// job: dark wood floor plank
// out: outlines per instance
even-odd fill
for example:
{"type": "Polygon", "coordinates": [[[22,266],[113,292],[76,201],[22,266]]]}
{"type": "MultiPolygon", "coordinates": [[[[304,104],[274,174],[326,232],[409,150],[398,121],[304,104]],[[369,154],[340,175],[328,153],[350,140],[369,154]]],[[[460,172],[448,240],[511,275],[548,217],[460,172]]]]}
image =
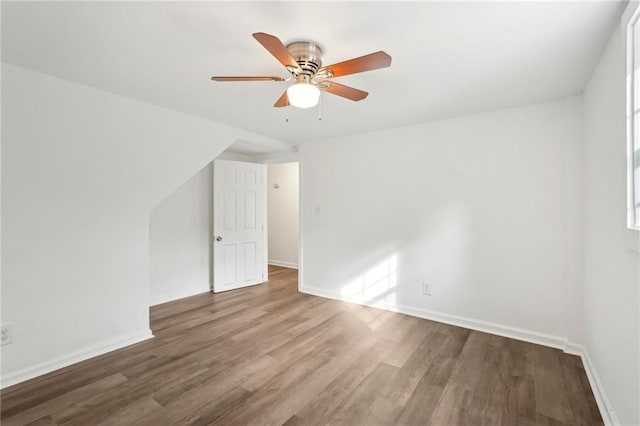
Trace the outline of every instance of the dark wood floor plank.
{"type": "Polygon", "coordinates": [[[164,386],[172,386],[185,380],[195,373],[203,369],[199,364],[190,364],[181,368],[169,368],[163,365],[160,372],[151,371],[147,374],[125,382],[121,385],[110,389],[103,393],[77,402],[66,408],[52,413],[52,417],[57,424],[80,425],[92,424],[103,420],[114,414],[124,406],[148,395],[154,389],[164,386]]]}
{"type": "Polygon", "coordinates": [[[67,373],[53,375],[42,381],[36,379],[32,390],[22,385],[16,395],[12,395],[12,389],[2,390],[2,418],[9,417],[64,394],[73,390],[91,383],[106,376],[118,373],[124,367],[151,360],[156,357],[149,353],[140,353],[130,357],[126,355],[110,363],[97,367],[92,366],[86,369],[72,369],[67,373]]]}
{"type": "Polygon", "coordinates": [[[328,415],[327,419],[329,424],[340,424],[344,425],[363,424],[390,424],[390,420],[393,418],[392,413],[400,409],[394,402],[379,398],[383,390],[386,389],[389,383],[397,372],[397,368],[380,362],[374,369],[338,407],[328,415]],[[381,423],[374,421],[377,417],[381,423]]]}
{"type": "Polygon", "coordinates": [[[564,373],[560,359],[561,357],[568,356],[550,348],[540,348],[535,354],[536,409],[537,413],[555,420],[566,423],[570,422],[573,418],[574,414],[569,401],[567,385],[564,379],[564,373]]]}
{"type": "MultiPolygon", "coordinates": [[[[227,363],[218,365],[219,368],[212,368],[207,370],[202,374],[194,375],[193,377],[178,384],[178,386],[166,387],[157,390],[152,394],[153,398],[164,406],[168,406],[170,408],[181,404],[184,398],[188,398],[191,394],[196,399],[201,391],[210,388],[214,388],[211,395],[238,387],[255,374],[258,374],[267,369],[277,361],[269,356],[264,355],[245,359],[235,364],[227,363]]],[[[204,402],[211,402],[207,398],[204,402]]]]}
{"type": "Polygon", "coordinates": [[[149,397],[144,397],[126,405],[115,412],[97,424],[101,426],[111,426],[132,425],[138,423],[142,419],[153,413],[158,411],[162,406],[153,399],[149,397]]]}
{"type": "Polygon", "coordinates": [[[557,350],[395,313],[302,294],[297,292],[297,270],[270,266],[269,283],[219,294],[206,293],[151,307],[150,316],[155,338],[57,371],[0,391],[2,425],[205,425],[209,424],[310,425],[578,425],[598,425],[603,424],[580,359],[557,350]]]}
{"type": "Polygon", "coordinates": [[[306,404],[296,415],[297,418],[310,424],[321,424],[328,419],[328,413],[333,413],[337,411],[345,404],[347,399],[377,367],[393,347],[393,343],[383,340],[378,340],[371,348],[354,361],[344,373],[338,377],[306,404]]]}
{"type": "Polygon", "coordinates": [[[310,352],[279,372],[252,393],[255,393],[245,402],[244,406],[237,409],[230,415],[222,419],[224,424],[249,424],[260,418],[260,424],[273,425],[280,425],[287,421],[290,417],[340,374],[359,356],[360,352],[354,351],[346,353],[339,349],[346,343],[344,336],[338,336],[318,344],[316,351],[310,352]],[[335,355],[340,351],[340,356],[335,355]]]}
{"type": "Polygon", "coordinates": [[[160,332],[168,334],[171,333],[177,333],[182,330],[186,330],[195,326],[216,320],[243,310],[248,308],[248,305],[244,303],[234,303],[227,306],[215,309],[198,309],[187,312],[183,314],[178,314],[158,320],[154,329],[157,336],[160,332]]]}
{"type": "Polygon", "coordinates": [[[295,416],[290,417],[283,425],[284,426],[306,426],[310,425],[310,423],[305,421],[299,417],[294,415],[295,416]]]}
{"type": "Polygon", "coordinates": [[[104,392],[109,389],[127,381],[126,377],[120,373],[115,373],[102,379],[78,388],[57,397],[48,400],[40,404],[23,411],[11,417],[2,420],[2,426],[14,426],[27,424],[43,417],[50,417],[48,414],[61,408],[69,406],[75,402],[104,392]]]}
{"type": "Polygon", "coordinates": [[[45,416],[43,417],[38,419],[34,421],[27,424],[29,426],[56,426],[56,424],[50,416],[45,416]]]}
{"type": "Polygon", "coordinates": [[[438,352],[447,343],[447,335],[437,332],[429,332],[423,339],[421,343],[402,367],[398,369],[396,374],[392,379],[384,395],[386,399],[393,401],[398,405],[404,406],[411,395],[422,378],[429,371],[436,359],[438,352]]]}
{"type": "Polygon", "coordinates": [[[427,321],[417,321],[414,325],[410,327],[409,331],[387,356],[383,361],[388,364],[399,368],[402,367],[415,351],[431,329],[431,322],[427,321]]]}
{"type": "Polygon", "coordinates": [[[457,358],[444,355],[438,355],[430,368],[416,385],[416,386],[404,405],[403,409],[394,422],[396,424],[408,425],[419,424],[429,424],[432,416],[443,395],[446,384],[457,362],[457,358]]]}
{"type": "Polygon", "coordinates": [[[476,332],[472,332],[464,346],[454,370],[446,386],[442,397],[432,417],[432,424],[468,424],[472,421],[476,424],[508,424],[504,414],[509,407],[508,403],[510,392],[509,388],[510,362],[509,339],[476,332]]]}
{"type": "MultiPolygon", "coordinates": [[[[274,360],[267,356],[256,359],[250,359],[239,364],[234,368],[229,368],[224,370],[195,386],[186,387],[180,392],[175,392],[169,395],[160,390],[152,396],[156,400],[163,403],[163,408],[152,415],[138,422],[137,425],[144,425],[155,426],[159,424],[170,424],[179,423],[192,415],[201,414],[206,417],[214,417],[212,421],[227,413],[219,413],[215,416],[208,412],[210,406],[220,403],[232,393],[237,393],[249,397],[250,391],[241,392],[240,386],[247,378],[269,366],[274,360]]],[[[221,404],[219,408],[225,407],[226,410],[233,410],[236,404],[242,403],[244,399],[239,396],[221,404]]]]}
{"type": "Polygon", "coordinates": [[[231,412],[246,401],[252,394],[252,393],[241,387],[235,387],[220,398],[202,406],[176,423],[183,425],[195,425],[202,426],[214,423],[225,415],[231,412]]]}
{"type": "Polygon", "coordinates": [[[590,420],[599,416],[597,408],[597,404],[591,390],[581,359],[577,356],[563,356],[560,361],[562,363],[564,379],[568,389],[567,395],[571,406],[572,412],[575,415],[576,423],[587,424],[590,420]]]}

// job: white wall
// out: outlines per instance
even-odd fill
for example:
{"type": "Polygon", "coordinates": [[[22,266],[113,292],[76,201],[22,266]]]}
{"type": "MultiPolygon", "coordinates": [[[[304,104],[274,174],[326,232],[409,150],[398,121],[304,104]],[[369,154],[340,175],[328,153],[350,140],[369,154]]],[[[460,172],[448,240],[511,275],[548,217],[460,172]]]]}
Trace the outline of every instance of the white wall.
{"type": "Polygon", "coordinates": [[[213,204],[212,191],[213,167],[211,162],[164,200],[151,211],[150,218],[150,303],[153,305],[209,291],[211,287],[212,273],[212,208],[213,204]]]}
{"type": "Polygon", "coordinates": [[[585,284],[585,344],[620,425],[640,425],[640,261],[638,232],[626,228],[626,206],[625,53],[621,28],[614,33],[584,93],[586,218],[585,229],[586,241],[585,284]]]}
{"type": "Polygon", "coordinates": [[[566,336],[575,341],[582,337],[581,322],[582,309],[580,236],[582,231],[581,156],[581,98],[573,98],[442,121],[314,142],[301,145],[302,209],[304,252],[303,291],[422,314],[441,313],[440,319],[452,319],[468,325],[463,319],[479,320],[550,335],[540,337],[540,341],[561,346],[566,336]],[[432,297],[421,295],[421,281],[432,282],[432,297]]]}
{"type": "Polygon", "coordinates": [[[268,182],[267,188],[268,218],[268,252],[269,264],[298,268],[299,200],[299,172],[298,163],[286,163],[284,164],[269,164],[267,168],[268,182]],[[274,188],[275,183],[279,185],[278,189],[274,188]]]}
{"type": "MultiPolygon", "coordinates": [[[[150,303],[153,305],[209,291],[211,287],[213,272],[211,237],[213,233],[213,162],[211,162],[152,209],[150,216],[150,303]]],[[[258,154],[252,155],[225,151],[215,158],[235,161],[260,162],[262,155],[258,154]]],[[[294,242],[297,244],[297,228],[294,242]]]]}
{"type": "Polygon", "coordinates": [[[149,217],[151,209],[236,140],[278,142],[255,134],[146,104],[2,63],[2,304],[1,321],[14,323],[14,343],[2,348],[2,386],[7,385],[119,345],[149,336],[149,217]]]}

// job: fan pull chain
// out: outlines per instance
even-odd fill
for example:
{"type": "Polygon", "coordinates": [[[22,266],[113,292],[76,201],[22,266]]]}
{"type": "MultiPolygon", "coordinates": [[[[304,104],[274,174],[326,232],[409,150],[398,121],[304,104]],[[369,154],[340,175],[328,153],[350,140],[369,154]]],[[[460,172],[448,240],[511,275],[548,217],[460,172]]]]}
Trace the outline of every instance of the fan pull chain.
{"type": "Polygon", "coordinates": [[[323,95],[321,91],[320,95],[319,100],[318,106],[319,104],[319,115],[318,120],[321,121],[322,121],[322,101],[323,95]]]}

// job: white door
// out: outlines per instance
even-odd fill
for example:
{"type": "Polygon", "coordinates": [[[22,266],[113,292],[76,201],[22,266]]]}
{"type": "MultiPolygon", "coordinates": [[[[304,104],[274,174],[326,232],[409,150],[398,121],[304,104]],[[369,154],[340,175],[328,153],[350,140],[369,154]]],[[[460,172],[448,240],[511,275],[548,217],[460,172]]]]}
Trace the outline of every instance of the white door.
{"type": "Polygon", "coordinates": [[[214,270],[213,291],[219,292],[262,283],[264,279],[265,263],[265,234],[264,230],[265,200],[265,166],[260,164],[221,160],[214,160],[214,233],[213,266],[214,270]]]}

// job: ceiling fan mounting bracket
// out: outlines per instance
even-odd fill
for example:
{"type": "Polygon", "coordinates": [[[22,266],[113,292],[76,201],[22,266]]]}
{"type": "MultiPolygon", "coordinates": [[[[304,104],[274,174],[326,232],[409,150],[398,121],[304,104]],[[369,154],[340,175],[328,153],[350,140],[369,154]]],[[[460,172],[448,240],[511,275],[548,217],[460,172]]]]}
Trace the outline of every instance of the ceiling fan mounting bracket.
{"type": "Polygon", "coordinates": [[[299,69],[290,69],[294,67],[287,67],[294,76],[307,76],[310,80],[322,66],[322,56],[323,52],[321,47],[317,43],[310,41],[299,41],[288,44],[286,47],[289,52],[298,65],[299,69]]]}
{"type": "Polygon", "coordinates": [[[316,84],[316,83],[312,78],[312,77],[306,74],[294,74],[293,78],[296,83],[301,83],[316,84]]]}

